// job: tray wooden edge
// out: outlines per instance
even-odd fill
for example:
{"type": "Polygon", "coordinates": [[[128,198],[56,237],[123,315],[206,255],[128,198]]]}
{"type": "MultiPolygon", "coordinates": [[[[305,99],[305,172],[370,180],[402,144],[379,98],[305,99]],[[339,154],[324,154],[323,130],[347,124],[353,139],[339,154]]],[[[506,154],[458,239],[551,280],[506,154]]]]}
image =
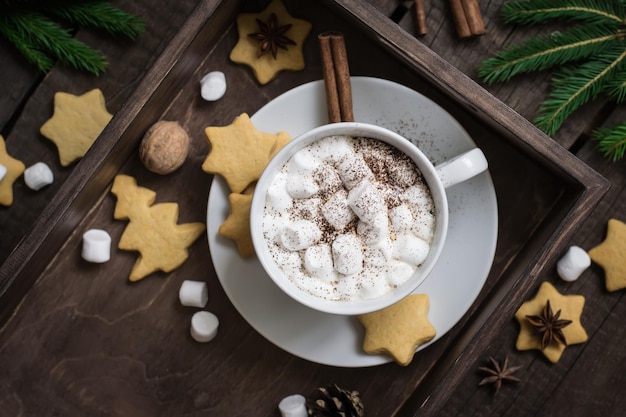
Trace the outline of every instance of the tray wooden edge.
{"type": "MultiPolygon", "coordinates": [[[[513,290],[497,287],[493,303],[483,306],[472,321],[460,334],[466,343],[456,344],[445,356],[449,359],[426,378],[420,388],[403,405],[401,413],[429,415],[448,399],[444,393],[458,384],[468,368],[463,365],[474,361],[459,361],[458,357],[474,355],[486,346],[487,340],[477,340],[476,333],[484,326],[503,325],[512,304],[516,306],[527,291],[535,285],[541,272],[574,232],[569,226],[585,218],[609,188],[608,181],[536,128],[532,124],[429,49],[366,2],[350,0],[324,0],[330,5],[356,22],[362,29],[410,67],[476,115],[481,120],[503,134],[504,138],[552,170],[572,187],[566,198],[568,204],[564,218],[555,215],[537,234],[547,240],[532,266],[514,264],[511,271],[517,276],[532,276],[532,280],[516,280],[520,285],[513,290]],[[447,389],[437,390],[439,384],[445,384],[447,389]]],[[[58,249],[72,233],[93,201],[106,190],[117,171],[110,161],[117,155],[125,155],[136,143],[122,142],[123,135],[137,129],[137,118],[144,106],[158,101],[164,90],[169,91],[175,87],[177,65],[194,38],[201,35],[208,37],[219,32],[219,24],[209,32],[202,30],[211,19],[235,14],[245,1],[207,0],[199,4],[183,27],[146,75],[137,89],[107,127],[89,153],[77,164],[72,175],[60,189],[55,199],[47,206],[29,234],[22,240],[0,268],[0,327],[5,322],[23,297],[54,257],[58,249]],[[163,82],[170,84],[163,88],[163,82]]],[[[187,61],[183,67],[188,68],[196,63],[187,61]]]]}

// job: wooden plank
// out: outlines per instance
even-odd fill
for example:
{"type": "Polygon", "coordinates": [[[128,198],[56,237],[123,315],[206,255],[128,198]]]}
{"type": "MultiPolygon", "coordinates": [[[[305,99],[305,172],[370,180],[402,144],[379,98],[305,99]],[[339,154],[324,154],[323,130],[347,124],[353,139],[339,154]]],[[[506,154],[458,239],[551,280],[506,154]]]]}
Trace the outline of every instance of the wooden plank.
{"type": "Polygon", "coordinates": [[[211,10],[208,1],[141,82],[121,117],[108,128],[103,141],[78,166],[59,193],[61,197],[47,216],[55,224],[39,223],[34,236],[39,239],[21,257],[28,265],[11,265],[18,279],[41,277],[23,299],[22,304],[0,332],[1,366],[10,383],[0,386],[0,402],[25,415],[109,413],[159,415],[185,414],[274,415],[279,399],[292,392],[308,393],[326,382],[360,390],[370,415],[412,415],[432,392],[424,412],[432,415],[473,372],[471,366],[502,329],[508,329],[507,319],[513,307],[536,281],[521,279],[545,271],[573,231],[559,224],[565,220],[575,222],[586,216],[605,184],[536,131],[474,84],[403,35],[371,8],[343,1],[329,12],[323,6],[298,3],[296,10],[320,24],[315,29],[344,28],[353,45],[368,44],[368,53],[352,55],[356,73],[389,77],[430,95],[456,116],[485,149],[492,164],[500,204],[502,234],[492,275],[480,300],[488,303],[474,306],[468,316],[433,348],[425,350],[409,369],[390,364],[366,369],[341,369],[313,364],[289,355],[265,340],[242,319],[224,294],[213,270],[204,239],[191,248],[191,261],[172,274],[159,274],[135,285],[124,281],[136,255],[116,251],[115,263],[101,269],[78,259],[81,231],[105,225],[117,240],[125,224],[110,219],[115,200],[107,191],[112,176],[119,171],[137,176],[140,184],[157,190],[160,200],[181,202],[181,221],[195,221],[203,217],[210,178],[191,163],[165,181],[145,172],[133,153],[141,134],[151,123],[162,117],[181,120],[193,135],[192,161],[199,164],[208,150],[201,128],[209,124],[226,124],[243,110],[251,112],[282,91],[320,76],[315,43],[306,44],[308,68],[303,72],[285,74],[276,82],[260,89],[246,68],[228,64],[227,54],[237,38],[232,28],[215,41],[220,25],[207,26],[188,52],[183,47],[211,10]],[[183,279],[205,279],[210,286],[210,308],[223,320],[219,340],[209,345],[195,345],[187,334],[191,311],[177,304],[177,290],[183,279]],[[203,72],[224,67],[235,90],[217,104],[202,103],[197,97],[197,83],[203,72]],[[554,162],[562,156],[572,165],[564,168],[554,162]],[[472,339],[483,326],[492,326],[476,341],[472,339]],[[350,19],[336,16],[341,7],[348,9],[350,19]],[[352,26],[365,15],[368,28],[352,26]],[[570,208],[588,202],[588,206],[568,215],[570,208]],[[585,193],[580,182],[598,185],[585,193]],[[458,350],[471,343],[461,362],[458,350]],[[523,204],[533,200],[533,210],[527,210],[523,204]],[[498,116],[489,123],[483,122],[493,114],[498,116]]]}

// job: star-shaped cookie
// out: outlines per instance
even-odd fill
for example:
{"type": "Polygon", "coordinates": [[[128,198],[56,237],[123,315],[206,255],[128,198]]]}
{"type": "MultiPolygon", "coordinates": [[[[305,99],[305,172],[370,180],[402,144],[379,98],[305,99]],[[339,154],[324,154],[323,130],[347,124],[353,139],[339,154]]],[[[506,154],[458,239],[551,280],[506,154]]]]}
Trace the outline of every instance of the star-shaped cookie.
{"type": "Polygon", "coordinates": [[[626,223],[615,219],[609,219],[608,224],[606,237],[603,242],[591,249],[588,253],[592,260],[603,268],[605,273],[605,284],[608,291],[615,291],[621,289],[626,288],[626,223]]]}
{"type": "Polygon", "coordinates": [[[120,239],[118,246],[121,250],[138,251],[139,256],[129,276],[129,281],[137,281],[154,272],[159,271],[170,272],[182,265],[188,256],[188,248],[202,233],[205,229],[204,223],[195,223],[177,224],[178,218],[178,203],[163,203],[152,205],[156,196],[152,190],[137,186],[136,180],[132,177],[124,175],[116,175],[111,191],[118,199],[115,209],[114,218],[120,220],[130,220],[120,239]]]}
{"type": "Polygon", "coordinates": [[[232,193],[227,197],[230,205],[230,214],[220,226],[218,230],[219,234],[227,238],[234,240],[238,249],[240,256],[245,258],[251,256],[255,253],[252,241],[250,229],[250,209],[253,195],[251,190],[243,194],[232,193]]]}
{"type": "Polygon", "coordinates": [[[260,84],[266,84],[277,76],[280,71],[287,70],[296,71],[304,69],[305,65],[302,49],[303,44],[311,29],[312,25],[307,21],[295,18],[290,15],[281,0],[273,0],[266,9],[258,13],[242,13],[237,18],[239,40],[231,52],[230,57],[231,61],[249,66],[260,84]],[[278,26],[293,25],[283,34],[297,45],[287,45],[287,50],[278,48],[276,60],[270,52],[258,57],[259,41],[247,35],[260,31],[258,20],[264,23],[268,22],[272,14],[276,15],[278,26]]]}
{"type": "Polygon", "coordinates": [[[357,316],[358,319],[365,328],[366,332],[363,344],[363,349],[366,353],[373,354],[385,353],[390,355],[399,365],[406,366],[411,362],[417,347],[431,340],[436,334],[436,330],[428,320],[427,316],[429,308],[429,297],[425,294],[412,294],[397,303],[378,311],[357,316]]]}
{"type": "Polygon", "coordinates": [[[274,135],[257,130],[245,112],[235,119],[231,125],[220,127],[206,127],[205,132],[211,148],[202,166],[203,170],[208,173],[221,175],[226,181],[232,193],[241,193],[252,183],[258,179],[269,161],[276,152],[290,140],[290,136],[284,131],[274,135]]]}
{"type": "Polygon", "coordinates": [[[103,94],[100,89],[94,89],[84,94],[78,96],[63,92],[57,92],[54,97],[54,112],[52,117],[41,126],[40,133],[57,145],[61,166],[67,166],[84,156],[93,143],[113,116],[107,111],[103,94]]]}
{"type": "Polygon", "coordinates": [[[6,170],[3,177],[0,180],[0,204],[7,206],[12,205],[14,199],[13,192],[13,184],[17,178],[21,176],[25,169],[25,165],[21,161],[11,157],[8,153],[6,148],[6,144],[3,137],[0,134],[0,163],[6,170]]]}
{"type": "Polygon", "coordinates": [[[550,282],[543,282],[534,298],[522,304],[515,315],[520,325],[520,330],[515,346],[519,350],[527,350],[536,349],[541,351],[550,362],[557,363],[567,346],[552,340],[542,351],[541,346],[541,336],[534,326],[530,324],[526,316],[534,316],[541,315],[549,299],[551,307],[555,314],[560,310],[560,319],[573,321],[568,325],[562,328],[562,333],[568,345],[583,343],[589,338],[580,321],[585,302],[585,298],[581,295],[561,295],[550,282]]]}

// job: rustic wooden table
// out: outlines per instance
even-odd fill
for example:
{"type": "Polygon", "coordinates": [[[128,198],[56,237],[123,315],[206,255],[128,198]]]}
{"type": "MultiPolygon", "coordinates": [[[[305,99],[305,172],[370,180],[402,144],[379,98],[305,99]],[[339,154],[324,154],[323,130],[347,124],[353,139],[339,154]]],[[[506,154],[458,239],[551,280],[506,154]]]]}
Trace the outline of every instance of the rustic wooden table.
{"type": "MultiPolygon", "coordinates": [[[[457,330],[418,356],[407,369],[390,364],[364,369],[346,369],[314,364],[283,352],[255,332],[233,309],[213,275],[210,285],[212,308],[222,313],[223,323],[219,339],[209,345],[194,344],[186,334],[190,313],[177,305],[176,291],[184,275],[174,281],[155,278],[134,287],[110,283],[124,281],[124,275],[111,278],[111,272],[84,267],[73,248],[66,248],[28,292],[0,325],[0,416],[162,415],[278,415],[276,404],[283,396],[296,392],[306,394],[320,384],[335,383],[361,391],[368,415],[432,415],[587,416],[591,415],[622,416],[625,408],[626,362],[623,291],[606,292],[603,271],[594,264],[575,284],[561,283],[552,271],[541,278],[557,284],[560,292],[585,295],[586,304],[582,321],[590,337],[585,344],[568,347],[558,364],[550,364],[536,352],[517,352],[513,346],[518,327],[512,316],[500,321],[501,327],[479,329],[487,342],[478,353],[470,347],[452,361],[455,365],[468,356],[475,358],[454,374],[454,366],[446,368],[447,393],[438,391],[437,380],[423,382],[421,376],[439,356],[438,349],[453,351],[457,330]],[[522,382],[506,384],[495,397],[488,388],[477,386],[482,376],[477,370],[490,355],[523,366],[517,373],[522,382]]],[[[53,146],[42,139],[37,130],[50,114],[55,91],[79,93],[97,87],[104,91],[110,112],[117,113],[200,2],[196,0],[166,2],[117,0],[113,3],[144,18],[148,29],[136,42],[124,43],[90,31],[79,30],[76,37],[105,52],[111,65],[105,75],[95,78],[58,65],[45,77],[26,64],[6,42],[1,42],[0,132],[7,140],[8,152],[28,165],[44,160],[55,169],[55,184],[39,192],[32,192],[19,180],[15,187],[16,201],[12,206],[0,208],[0,263],[6,260],[74,170],[60,167],[53,146]]],[[[564,246],[575,245],[588,249],[604,240],[608,218],[626,221],[626,161],[611,163],[600,155],[588,134],[596,125],[612,125],[626,118],[624,108],[600,100],[579,110],[553,139],[610,181],[611,187],[586,219],[579,223],[564,246]]],[[[503,46],[518,42],[546,29],[538,28],[515,28],[504,25],[498,14],[504,0],[480,1],[487,32],[484,36],[468,40],[457,39],[447,1],[426,1],[428,33],[419,40],[475,81],[478,64],[503,46]]],[[[489,92],[529,120],[533,118],[550,85],[549,73],[517,77],[514,82],[486,87],[489,92]]],[[[83,226],[97,225],[96,219],[109,216],[114,203],[110,196],[97,203],[83,226]]],[[[398,5],[398,0],[368,0],[382,14],[390,17],[398,5]]],[[[534,201],[515,202],[511,192],[498,195],[500,205],[524,204],[532,214],[534,201]]],[[[415,18],[409,11],[398,24],[409,33],[415,33],[415,18]]],[[[197,276],[210,265],[190,261],[187,276],[197,276]]],[[[191,259],[202,257],[207,248],[203,242],[192,247],[191,259]]],[[[186,202],[206,205],[206,195],[197,196],[186,202]]],[[[298,84],[299,78],[287,77],[283,88],[298,84]]],[[[239,108],[228,108],[222,117],[237,115],[239,108]]],[[[498,265],[506,264],[506,256],[499,254],[498,265]]],[[[215,55],[218,66],[225,62],[224,56],[215,55]]],[[[120,254],[128,266],[133,256],[120,254]]],[[[536,287],[519,298],[531,298],[536,287]]],[[[124,225],[118,224],[114,229],[118,236],[124,225]]],[[[207,179],[197,173],[198,182],[207,179]]]]}

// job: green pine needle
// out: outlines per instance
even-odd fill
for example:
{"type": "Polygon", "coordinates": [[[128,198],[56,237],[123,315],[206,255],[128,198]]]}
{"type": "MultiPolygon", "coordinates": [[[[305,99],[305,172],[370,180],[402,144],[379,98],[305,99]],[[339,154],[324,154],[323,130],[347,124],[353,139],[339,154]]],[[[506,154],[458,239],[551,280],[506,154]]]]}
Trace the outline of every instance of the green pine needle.
{"type": "Polygon", "coordinates": [[[527,25],[559,21],[606,22],[623,23],[625,18],[624,5],[624,0],[528,0],[526,1],[517,1],[504,4],[501,10],[502,17],[506,23],[515,24],[525,24],[527,25]]]}
{"type": "Polygon", "coordinates": [[[600,128],[593,131],[592,136],[597,142],[597,148],[605,157],[614,162],[623,158],[626,153],[626,124],[621,124],[611,128],[600,128]]]}
{"type": "Polygon", "coordinates": [[[623,103],[626,99],[626,71],[621,71],[617,70],[619,71],[614,75],[614,79],[609,82],[606,87],[605,92],[613,99],[618,103],[623,103]]]}
{"type": "Polygon", "coordinates": [[[98,76],[106,70],[107,64],[105,57],[70,35],[69,31],[62,28],[57,24],[38,12],[26,11],[20,11],[12,14],[9,18],[9,22],[26,42],[42,50],[49,52],[60,61],[77,69],[87,71],[98,76]]]}
{"type": "Polygon", "coordinates": [[[80,1],[76,0],[55,0],[31,2],[21,2],[17,0],[12,2],[7,1],[4,5],[0,1],[0,33],[30,62],[43,72],[47,72],[52,68],[54,59],[72,67],[98,75],[102,74],[107,68],[106,58],[99,52],[72,37],[70,30],[60,26],[56,19],[68,23],[73,29],[84,27],[99,29],[115,36],[125,36],[133,39],[145,30],[142,20],[111,5],[107,1],[95,0],[80,1]]]}
{"type": "Polygon", "coordinates": [[[133,39],[140,35],[145,29],[143,21],[137,17],[121,10],[106,2],[95,1],[90,2],[62,4],[59,6],[47,7],[44,9],[46,13],[57,17],[73,25],[94,28],[103,30],[113,35],[120,35],[133,39]]]}
{"type": "Polygon", "coordinates": [[[38,48],[39,47],[28,39],[23,38],[15,27],[4,17],[0,17],[0,33],[6,37],[13,44],[25,58],[28,61],[36,66],[40,71],[45,72],[49,71],[53,67],[54,63],[52,59],[38,48]]]}
{"type": "MultiPolygon", "coordinates": [[[[548,135],[554,135],[569,116],[584,104],[596,99],[602,93],[619,103],[626,101],[626,0],[522,0],[503,4],[501,11],[504,21],[513,24],[536,24],[560,21],[581,23],[567,31],[546,36],[537,36],[517,45],[510,46],[496,53],[494,57],[484,60],[478,68],[478,75],[486,83],[509,81],[515,74],[554,69],[551,91],[548,98],[543,102],[534,123],[548,135]]],[[[613,160],[622,159],[626,146],[626,124],[614,129],[599,129],[593,133],[599,142],[598,148],[613,160]]]]}
{"type": "Polygon", "coordinates": [[[515,45],[498,52],[495,57],[483,61],[479,67],[478,74],[486,83],[491,84],[497,82],[507,81],[516,74],[542,70],[592,56],[608,45],[620,41],[617,24],[595,24],[583,25],[562,33],[558,32],[550,35],[530,39],[519,45],[515,45]]]}
{"type": "Polygon", "coordinates": [[[600,93],[604,91],[616,72],[626,70],[626,49],[621,45],[617,45],[604,53],[601,57],[586,62],[575,68],[565,68],[556,73],[554,78],[553,87],[548,99],[543,103],[540,114],[535,120],[535,124],[547,134],[552,135],[558,130],[567,117],[582,105],[597,97],[600,93]]]}

